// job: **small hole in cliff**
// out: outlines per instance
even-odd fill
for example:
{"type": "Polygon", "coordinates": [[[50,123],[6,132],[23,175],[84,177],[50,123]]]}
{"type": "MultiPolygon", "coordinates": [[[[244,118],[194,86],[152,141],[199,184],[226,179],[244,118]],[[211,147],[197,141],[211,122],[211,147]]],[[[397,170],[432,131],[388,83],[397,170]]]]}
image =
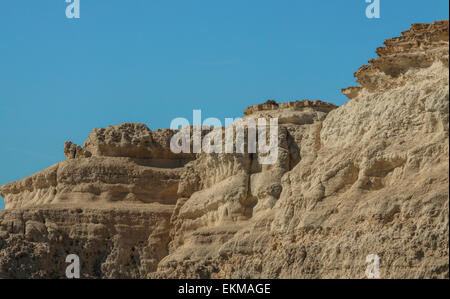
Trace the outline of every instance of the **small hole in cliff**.
{"type": "Polygon", "coordinates": [[[6,209],[5,208],[4,199],[1,195],[0,197],[0,210],[6,209]]]}

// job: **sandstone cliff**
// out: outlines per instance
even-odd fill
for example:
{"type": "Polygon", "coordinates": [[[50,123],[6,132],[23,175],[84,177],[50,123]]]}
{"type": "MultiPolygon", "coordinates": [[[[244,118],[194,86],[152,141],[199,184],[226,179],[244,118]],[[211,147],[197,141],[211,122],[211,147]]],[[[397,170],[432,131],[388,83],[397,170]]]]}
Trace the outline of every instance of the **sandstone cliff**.
{"type": "Polygon", "coordinates": [[[268,103],[247,107],[244,118],[279,118],[278,157],[274,165],[260,165],[257,154],[174,154],[169,149],[170,138],[178,132],[171,130],[152,131],[142,124],[123,124],[93,131],[82,147],[67,141],[64,147],[65,160],[25,179],[1,186],[0,194],[5,197],[6,211],[0,211],[0,278],[25,277],[64,277],[66,255],[72,253],[80,255],[82,277],[126,278],[364,278],[367,254],[377,254],[381,260],[381,278],[444,278],[449,276],[449,176],[449,129],[448,20],[431,24],[415,24],[400,37],[385,41],[386,46],[377,50],[378,57],[355,73],[360,85],[342,90],[352,100],[340,107],[320,101],[301,101],[285,103],[268,103]]]}

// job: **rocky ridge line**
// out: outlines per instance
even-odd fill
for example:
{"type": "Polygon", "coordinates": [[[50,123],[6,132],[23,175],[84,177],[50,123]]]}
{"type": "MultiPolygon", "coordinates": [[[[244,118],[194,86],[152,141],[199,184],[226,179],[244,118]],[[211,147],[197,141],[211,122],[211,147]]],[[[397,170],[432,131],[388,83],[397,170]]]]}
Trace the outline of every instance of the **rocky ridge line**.
{"type": "Polygon", "coordinates": [[[123,124],[93,131],[83,146],[65,143],[66,160],[25,179],[2,186],[0,192],[5,198],[7,210],[0,212],[0,278],[65,277],[65,254],[76,253],[82,258],[82,277],[120,278],[365,278],[366,256],[376,254],[381,258],[381,278],[449,278],[449,178],[449,114],[448,35],[448,20],[430,24],[416,24],[401,37],[388,40],[385,48],[378,50],[380,57],[357,72],[361,87],[351,88],[352,100],[340,107],[318,101],[301,101],[277,104],[272,101],[247,108],[244,118],[279,118],[278,158],[272,166],[258,163],[259,154],[172,154],[167,144],[176,131],[167,130],[151,131],[143,124],[123,124]]]}

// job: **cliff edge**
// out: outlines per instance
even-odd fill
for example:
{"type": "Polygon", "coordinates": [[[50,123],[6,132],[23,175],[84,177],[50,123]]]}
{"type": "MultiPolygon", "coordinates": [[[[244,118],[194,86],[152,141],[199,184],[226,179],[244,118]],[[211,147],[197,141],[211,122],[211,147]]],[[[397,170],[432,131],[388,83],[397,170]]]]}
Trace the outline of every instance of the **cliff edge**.
{"type": "Polygon", "coordinates": [[[279,103],[273,101],[248,107],[242,120],[260,118],[278,118],[278,155],[275,163],[268,165],[258,163],[259,153],[175,154],[170,151],[170,140],[177,132],[169,129],[152,131],[142,124],[124,124],[93,130],[82,147],[67,141],[64,147],[65,160],[25,179],[1,186],[0,194],[5,197],[6,210],[0,212],[0,278],[65,278],[65,255],[72,253],[80,256],[82,278],[365,278],[366,256],[376,254],[380,259],[381,278],[449,278],[449,109],[448,20],[429,24],[415,24],[400,37],[387,40],[384,47],[377,50],[378,57],[354,73],[360,86],[342,90],[351,100],[340,107],[316,100],[279,103]]]}

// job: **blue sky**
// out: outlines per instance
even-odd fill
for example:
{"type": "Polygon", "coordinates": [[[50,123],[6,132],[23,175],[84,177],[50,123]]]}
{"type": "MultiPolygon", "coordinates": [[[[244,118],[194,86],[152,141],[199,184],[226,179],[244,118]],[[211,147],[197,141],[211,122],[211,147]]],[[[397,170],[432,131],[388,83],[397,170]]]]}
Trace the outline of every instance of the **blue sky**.
{"type": "MultiPolygon", "coordinates": [[[[92,129],[124,122],[144,122],[152,129],[169,127],[171,119],[178,117],[192,118],[192,109],[202,109],[203,117],[239,117],[247,106],[271,99],[282,101],[308,99],[319,99],[341,105],[346,101],[340,89],[354,84],[353,73],[375,55],[375,50],[387,38],[397,36],[412,23],[448,19],[448,0],[381,0],[381,19],[367,19],[364,12],[367,5],[364,0],[333,1],[329,0],[178,0],[81,0],[81,19],[67,19],[65,15],[65,0],[22,0],[0,2],[0,163],[0,185],[25,177],[64,159],[63,144],[67,139],[81,145],[92,129]]],[[[0,197],[0,210],[4,204],[0,197]]]]}

